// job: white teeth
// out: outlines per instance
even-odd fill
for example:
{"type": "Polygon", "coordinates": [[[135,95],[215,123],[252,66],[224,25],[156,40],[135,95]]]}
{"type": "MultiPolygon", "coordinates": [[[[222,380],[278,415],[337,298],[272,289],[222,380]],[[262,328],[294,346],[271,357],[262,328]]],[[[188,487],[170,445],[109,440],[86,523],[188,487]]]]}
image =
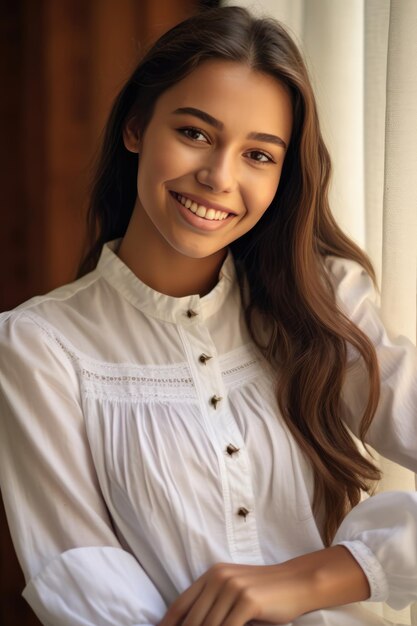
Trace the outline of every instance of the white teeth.
{"type": "Polygon", "coordinates": [[[181,204],[194,213],[199,216],[208,220],[215,220],[220,221],[227,218],[229,214],[220,210],[208,209],[204,205],[199,205],[195,202],[179,194],[175,194],[177,198],[181,204]]]}

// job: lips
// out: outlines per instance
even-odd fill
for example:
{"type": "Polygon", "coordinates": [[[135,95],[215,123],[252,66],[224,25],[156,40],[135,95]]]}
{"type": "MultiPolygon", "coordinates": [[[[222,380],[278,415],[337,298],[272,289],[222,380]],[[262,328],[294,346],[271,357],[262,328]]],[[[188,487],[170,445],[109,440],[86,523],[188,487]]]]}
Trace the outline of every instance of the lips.
{"type": "Polygon", "coordinates": [[[171,195],[186,208],[199,217],[208,220],[212,220],[221,221],[229,217],[236,215],[236,213],[227,207],[221,205],[199,197],[192,194],[182,194],[175,191],[170,191],[171,195]]]}
{"type": "Polygon", "coordinates": [[[198,204],[190,199],[184,196],[179,194],[175,194],[175,197],[179,203],[192,213],[201,218],[208,221],[223,221],[230,216],[230,213],[225,212],[211,208],[208,208],[200,204],[198,204]]]}
{"type": "Polygon", "coordinates": [[[170,194],[178,209],[181,218],[193,228],[194,232],[204,231],[209,232],[214,232],[224,228],[235,218],[235,214],[216,211],[211,207],[208,209],[203,205],[197,205],[196,202],[191,202],[191,199],[171,191],[170,194]]]}

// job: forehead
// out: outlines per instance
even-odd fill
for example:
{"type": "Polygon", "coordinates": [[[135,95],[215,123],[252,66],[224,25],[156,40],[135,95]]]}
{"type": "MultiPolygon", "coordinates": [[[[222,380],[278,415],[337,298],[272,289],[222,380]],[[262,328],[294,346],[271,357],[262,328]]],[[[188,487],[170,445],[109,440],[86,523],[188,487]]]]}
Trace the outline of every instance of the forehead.
{"type": "Polygon", "coordinates": [[[250,130],[263,130],[267,132],[280,131],[289,133],[292,119],[292,109],[291,98],[288,88],[275,77],[255,70],[243,63],[219,60],[208,60],[199,65],[196,69],[161,95],[156,104],[155,114],[170,115],[178,107],[194,107],[205,111],[225,123],[225,127],[238,125],[246,130],[250,126],[250,130]]]}

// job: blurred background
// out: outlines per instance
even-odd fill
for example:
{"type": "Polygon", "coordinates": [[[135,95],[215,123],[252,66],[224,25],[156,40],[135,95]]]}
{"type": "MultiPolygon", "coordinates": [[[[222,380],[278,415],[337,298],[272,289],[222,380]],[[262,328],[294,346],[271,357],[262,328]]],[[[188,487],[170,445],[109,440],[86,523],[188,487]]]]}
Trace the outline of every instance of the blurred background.
{"type": "MultiPolygon", "coordinates": [[[[323,133],[333,160],[333,178],[330,192],[331,208],[342,228],[367,251],[373,261],[381,288],[381,315],[387,327],[415,342],[417,313],[417,72],[417,19],[417,1],[411,0],[159,0],[0,0],[0,61],[2,90],[0,100],[1,161],[0,228],[0,311],[9,310],[33,296],[73,280],[83,247],[89,186],[103,128],[112,102],[144,50],[162,33],[186,17],[211,5],[236,4],[250,8],[255,13],[270,15],[285,23],[303,51],[315,89],[323,133]]],[[[32,626],[39,623],[20,596],[24,582],[11,545],[4,514],[0,509],[0,626],[32,626]]],[[[415,475],[380,458],[384,476],[379,489],[415,489],[415,475]]],[[[374,611],[394,621],[417,625],[417,606],[398,612],[379,604],[374,611]]]]}

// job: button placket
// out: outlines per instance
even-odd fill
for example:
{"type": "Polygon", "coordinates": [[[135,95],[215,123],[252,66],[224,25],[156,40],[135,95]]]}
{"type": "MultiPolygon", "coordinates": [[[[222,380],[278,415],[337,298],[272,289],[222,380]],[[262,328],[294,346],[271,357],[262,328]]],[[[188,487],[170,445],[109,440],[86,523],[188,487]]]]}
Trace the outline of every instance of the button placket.
{"type": "Polygon", "coordinates": [[[225,426],[225,430],[219,440],[222,446],[225,463],[224,467],[228,477],[230,503],[231,507],[230,511],[233,537],[231,545],[231,550],[238,559],[244,554],[247,559],[249,554],[252,564],[264,564],[260,548],[256,516],[253,514],[255,510],[255,495],[253,490],[251,464],[246,446],[235,420],[231,418],[225,426]]]}
{"type": "MultiPolygon", "coordinates": [[[[222,397],[217,395],[218,394],[214,394],[210,399],[210,403],[214,408],[216,411],[218,403],[223,399],[222,397]]],[[[212,356],[207,355],[203,352],[199,357],[199,362],[205,365],[206,365],[207,361],[213,358],[212,356]]]]}
{"type": "MultiPolygon", "coordinates": [[[[237,515],[243,517],[245,522],[246,522],[246,518],[248,514],[249,515],[250,511],[244,506],[240,506],[237,511],[237,515]]],[[[231,456],[236,453],[239,452],[240,448],[238,448],[233,444],[229,443],[226,448],[226,452],[227,452],[229,456],[231,456]]]]}
{"type": "Polygon", "coordinates": [[[219,361],[217,357],[216,348],[201,311],[199,302],[191,299],[182,312],[182,322],[178,328],[186,350],[187,358],[194,380],[201,407],[207,420],[211,421],[215,413],[222,414],[221,408],[224,403],[225,393],[224,383],[221,373],[219,361]]]}
{"type": "MultiPolygon", "coordinates": [[[[208,400],[213,408],[216,409],[218,404],[223,398],[215,394],[208,400]]],[[[198,359],[200,363],[206,365],[209,360],[213,358],[212,356],[202,352],[198,359]]],[[[189,307],[186,312],[187,317],[190,319],[197,316],[198,312],[191,307],[189,307]]]]}
{"type": "Polygon", "coordinates": [[[182,310],[182,319],[177,327],[182,340],[191,374],[193,378],[200,408],[207,432],[219,454],[219,467],[225,506],[226,528],[230,552],[234,559],[244,558],[254,564],[264,564],[259,542],[256,517],[253,513],[255,505],[250,465],[242,435],[228,405],[228,391],[223,374],[224,358],[218,355],[216,347],[203,315],[192,315],[201,313],[198,302],[190,301],[187,308],[182,310]]]}

